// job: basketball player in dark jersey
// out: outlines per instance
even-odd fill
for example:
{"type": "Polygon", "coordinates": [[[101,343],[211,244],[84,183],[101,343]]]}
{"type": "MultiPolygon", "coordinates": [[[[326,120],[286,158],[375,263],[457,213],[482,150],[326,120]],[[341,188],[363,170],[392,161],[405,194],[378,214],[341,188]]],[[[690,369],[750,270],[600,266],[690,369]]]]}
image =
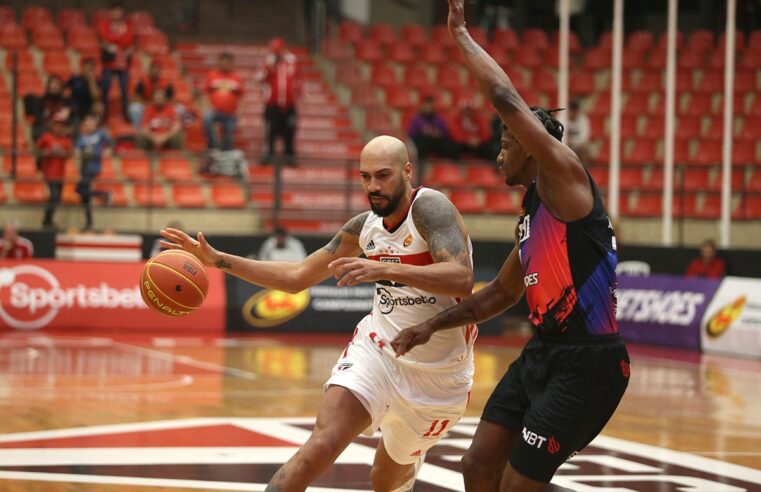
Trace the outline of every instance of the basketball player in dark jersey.
{"type": "Polygon", "coordinates": [[[547,111],[528,107],[502,69],[468,34],[464,20],[463,0],[449,0],[449,29],[480,88],[497,111],[505,125],[497,160],[508,186],[524,185],[526,191],[516,233],[516,244],[496,278],[479,292],[422,324],[401,331],[391,343],[398,356],[425,342],[437,331],[492,318],[516,303],[526,293],[534,335],[494,390],[486,405],[471,446],[462,460],[466,491],[533,492],[543,490],[567,490],[549,483],[560,464],[586,445],[600,432],[614,412],[629,382],[629,358],[616,324],[616,245],[614,233],[596,185],[574,152],[561,142],[564,127],[547,111]]]}

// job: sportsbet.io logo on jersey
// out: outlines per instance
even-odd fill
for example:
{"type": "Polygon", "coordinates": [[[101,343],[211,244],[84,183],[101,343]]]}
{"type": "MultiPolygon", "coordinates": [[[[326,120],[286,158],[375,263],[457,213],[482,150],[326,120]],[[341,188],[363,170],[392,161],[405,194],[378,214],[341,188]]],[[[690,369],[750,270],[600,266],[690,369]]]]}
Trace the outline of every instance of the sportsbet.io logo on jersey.
{"type": "Polygon", "coordinates": [[[380,287],[375,289],[378,302],[379,311],[383,314],[391,314],[396,306],[411,306],[429,304],[436,304],[436,298],[432,296],[419,296],[415,297],[409,296],[395,297],[385,288],[380,287]]]}

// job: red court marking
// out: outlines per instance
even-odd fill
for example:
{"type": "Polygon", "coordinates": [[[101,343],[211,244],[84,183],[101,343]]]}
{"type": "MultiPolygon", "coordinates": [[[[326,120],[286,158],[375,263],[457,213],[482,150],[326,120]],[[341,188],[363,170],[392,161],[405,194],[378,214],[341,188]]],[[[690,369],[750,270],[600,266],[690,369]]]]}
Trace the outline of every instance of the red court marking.
{"type": "Polygon", "coordinates": [[[112,433],[106,433],[99,435],[33,440],[24,440],[0,443],[0,448],[90,448],[113,447],[251,447],[257,446],[276,447],[294,447],[296,444],[235,426],[230,424],[215,425],[158,430],[112,433]]]}

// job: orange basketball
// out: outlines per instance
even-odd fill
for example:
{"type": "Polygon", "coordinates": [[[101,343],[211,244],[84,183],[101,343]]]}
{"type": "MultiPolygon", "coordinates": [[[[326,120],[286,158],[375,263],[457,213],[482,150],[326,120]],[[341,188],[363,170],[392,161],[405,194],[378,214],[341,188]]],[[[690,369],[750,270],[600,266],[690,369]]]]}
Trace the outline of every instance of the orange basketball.
{"type": "Polygon", "coordinates": [[[182,250],[168,250],[160,253],[151,258],[146,264],[141,275],[140,284],[141,295],[146,304],[158,313],[168,316],[185,316],[201,306],[207,293],[209,284],[207,272],[201,262],[192,254],[182,250]]]}

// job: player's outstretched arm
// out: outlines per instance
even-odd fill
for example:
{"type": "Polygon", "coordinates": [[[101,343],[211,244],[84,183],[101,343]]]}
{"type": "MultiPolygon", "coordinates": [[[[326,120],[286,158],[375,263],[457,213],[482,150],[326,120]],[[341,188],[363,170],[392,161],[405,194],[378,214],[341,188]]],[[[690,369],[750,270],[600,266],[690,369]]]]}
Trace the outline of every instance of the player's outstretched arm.
{"type": "Polygon", "coordinates": [[[497,277],[477,292],[456,305],[438,314],[434,317],[418,325],[403,330],[392,340],[391,344],[397,356],[403,355],[415,346],[426,343],[435,332],[447,329],[488,320],[501,313],[516,303],[522,296],[525,289],[522,276],[522,270],[518,255],[517,245],[512,251],[503,265],[497,277]]]}
{"type": "Polygon", "coordinates": [[[196,240],[180,230],[168,228],[161,231],[161,236],[167,239],[161,241],[162,247],[173,249],[183,249],[195,255],[207,266],[213,266],[251,283],[265,287],[295,293],[318,283],[331,276],[328,265],[337,258],[358,256],[361,252],[358,240],[359,234],[369,213],[365,212],[348,221],[329,243],[303,260],[297,263],[254,260],[221,252],[212,247],[206,240],[203,234],[199,232],[196,240]]]}
{"type": "Polygon", "coordinates": [[[416,227],[426,241],[435,263],[423,266],[382,262],[356,258],[344,258],[335,261],[329,266],[339,280],[338,285],[354,285],[361,282],[374,282],[380,280],[387,280],[424,290],[436,294],[459,297],[469,296],[472,291],[473,281],[472,264],[464,224],[456,208],[442,193],[426,193],[415,201],[410,213],[416,227]]]}
{"type": "Polygon", "coordinates": [[[455,39],[470,71],[477,81],[481,91],[494,107],[502,120],[527,153],[535,158],[538,166],[537,187],[542,199],[556,217],[568,221],[579,219],[588,214],[592,207],[592,197],[586,172],[575,153],[568,147],[550,135],[519,94],[508,76],[492,57],[477,44],[468,33],[464,19],[464,0],[449,0],[449,10],[448,25],[451,36],[455,39]]]}

